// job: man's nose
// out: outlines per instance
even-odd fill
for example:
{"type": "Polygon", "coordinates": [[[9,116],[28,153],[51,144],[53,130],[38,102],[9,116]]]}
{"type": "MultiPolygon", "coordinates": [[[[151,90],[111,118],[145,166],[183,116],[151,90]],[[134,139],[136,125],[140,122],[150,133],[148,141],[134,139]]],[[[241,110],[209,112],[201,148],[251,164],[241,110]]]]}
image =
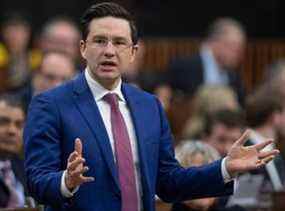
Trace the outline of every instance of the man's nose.
{"type": "Polygon", "coordinates": [[[112,42],[110,41],[109,41],[106,46],[104,50],[104,52],[105,56],[106,56],[110,57],[115,55],[116,49],[112,42]]]}
{"type": "Polygon", "coordinates": [[[8,127],[8,131],[9,135],[15,135],[17,132],[17,128],[15,124],[11,123],[10,123],[8,127]]]}

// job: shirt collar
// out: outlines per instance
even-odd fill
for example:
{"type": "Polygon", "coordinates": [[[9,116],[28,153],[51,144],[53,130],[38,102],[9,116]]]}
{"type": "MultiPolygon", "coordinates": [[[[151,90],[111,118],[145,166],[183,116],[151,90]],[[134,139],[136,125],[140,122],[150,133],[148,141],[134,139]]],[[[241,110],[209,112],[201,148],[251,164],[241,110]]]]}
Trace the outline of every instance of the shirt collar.
{"type": "Polygon", "coordinates": [[[201,54],[202,59],[212,65],[218,70],[220,69],[220,68],[216,61],[212,51],[210,48],[205,45],[203,45],[200,52],[201,54]]]}
{"type": "MultiPolygon", "coordinates": [[[[255,144],[261,143],[269,139],[266,138],[261,134],[255,130],[251,130],[249,137],[250,140],[255,144]]],[[[266,150],[264,151],[268,150],[271,150],[275,148],[275,144],[273,143],[271,144],[266,146],[263,150],[263,151],[266,150]]]]}
{"type": "Polygon", "coordinates": [[[90,74],[88,69],[86,68],[84,73],[87,81],[88,86],[89,86],[94,97],[96,102],[102,100],[102,99],[105,95],[109,93],[113,93],[117,95],[119,100],[125,102],[125,99],[122,93],[121,89],[122,83],[122,82],[121,78],[118,84],[113,90],[109,90],[105,88],[95,80],[92,78],[90,74]]]}

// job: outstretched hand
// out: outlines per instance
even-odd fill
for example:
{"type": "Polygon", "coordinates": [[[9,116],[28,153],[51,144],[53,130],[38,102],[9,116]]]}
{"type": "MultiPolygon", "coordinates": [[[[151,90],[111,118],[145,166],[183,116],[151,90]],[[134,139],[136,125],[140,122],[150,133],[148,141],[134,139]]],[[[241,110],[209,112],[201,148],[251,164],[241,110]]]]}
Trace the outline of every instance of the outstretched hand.
{"type": "Polygon", "coordinates": [[[228,172],[231,176],[233,176],[239,173],[241,173],[252,170],[257,169],[265,165],[270,161],[278,154],[279,154],[279,150],[273,149],[275,150],[263,151],[261,150],[265,148],[265,147],[273,142],[273,140],[268,140],[264,142],[250,146],[244,146],[244,143],[248,140],[250,132],[250,130],[246,130],[238,140],[234,143],[229,152],[226,158],[226,168],[228,172]]]}
{"type": "Polygon", "coordinates": [[[82,156],[82,143],[81,141],[78,137],[75,141],[75,148],[73,152],[69,155],[67,167],[67,171],[65,179],[65,182],[68,189],[71,190],[80,185],[83,183],[88,182],[94,181],[94,177],[87,177],[83,176],[84,173],[88,171],[88,167],[83,165],[85,161],[85,160],[82,156]]]}

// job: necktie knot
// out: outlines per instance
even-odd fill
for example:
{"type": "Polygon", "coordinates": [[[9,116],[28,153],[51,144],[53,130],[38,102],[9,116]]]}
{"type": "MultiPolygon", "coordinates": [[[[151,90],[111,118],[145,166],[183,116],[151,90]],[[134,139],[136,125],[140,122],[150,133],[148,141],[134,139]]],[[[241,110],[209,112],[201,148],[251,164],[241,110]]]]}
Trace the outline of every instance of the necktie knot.
{"type": "Polygon", "coordinates": [[[106,94],[103,98],[111,107],[116,108],[118,107],[118,99],[116,94],[112,93],[107,93],[109,94],[106,94]]]}

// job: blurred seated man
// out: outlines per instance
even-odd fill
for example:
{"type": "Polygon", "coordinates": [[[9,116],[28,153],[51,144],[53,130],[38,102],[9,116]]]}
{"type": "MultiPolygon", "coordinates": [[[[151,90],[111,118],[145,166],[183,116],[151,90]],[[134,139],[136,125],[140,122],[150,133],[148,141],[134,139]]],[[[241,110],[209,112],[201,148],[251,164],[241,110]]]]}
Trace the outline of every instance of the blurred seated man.
{"type": "MultiPolygon", "coordinates": [[[[281,59],[276,61],[267,68],[265,73],[264,76],[264,86],[267,86],[268,89],[272,89],[281,94],[280,98],[283,99],[282,102],[283,107],[285,107],[285,59],[281,59]]],[[[278,129],[277,134],[278,137],[276,137],[278,141],[277,145],[280,150],[283,157],[285,157],[285,130],[279,130],[278,129]]],[[[282,112],[281,121],[283,121],[279,124],[285,126],[285,112],[282,112]]]]}
{"type": "MultiPolygon", "coordinates": [[[[245,145],[251,145],[264,142],[267,137],[271,137],[275,142],[275,143],[267,146],[263,151],[265,153],[269,150],[274,149],[277,137],[278,131],[284,130],[284,126],[282,123],[282,116],[284,116],[284,111],[282,103],[282,99],[280,93],[266,85],[261,85],[257,90],[247,97],[245,105],[247,126],[252,129],[249,138],[245,145]]],[[[238,205],[248,209],[252,209],[261,208],[268,209],[272,203],[269,194],[272,192],[284,190],[285,166],[284,160],[279,154],[274,160],[269,162],[266,166],[261,168],[239,176],[236,187],[235,194],[229,198],[228,205],[238,205]]]]}
{"type": "Polygon", "coordinates": [[[23,160],[19,158],[22,150],[22,134],[25,115],[23,110],[18,101],[12,96],[6,95],[2,95],[0,98],[0,190],[1,196],[0,205],[7,208],[22,207],[24,206],[25,199],[24,192],[25,179],[24,172],[23,160]],[[6,195],[2,195],[2,193],[6,193],[6,195]],[[7,199],[4,201],[5,197],[7,199]]]}
{"type": "MultiPolygon", "coordinates": [[[[271,89],[266,86],[263,86],[254,93],[247,98],[246,103],[246,117],[248,126],[253,129],[249,139],[248,144],[250,145],[263,142],[267,137],[271,137],[272,139],[276,141],[278,137],[277,136],[284,128],[283,119],[285,115],[284,113],[285,111],[283,101],[282,94],[276,90],[271,89]]],[[[285,174],[285,163],[283,158],[279,155],[265,167],[259,171],[255,172],[265,175],[265,183],[264,188],[268,187],[268,191],[277,191],[284,190],[285,174]]],[[[268,146],[265,150],[269,150],[275,148],[275,143],[268,146]]]]}
{"type": "Polygon", "coordinates": [[[220,110],[208,115],[205,122],[204,134],[203,141],[211,146],[216,149],[220,156],[222,157],[226,156],[236,139],[236,138],[241,136],[244,125],[243,115],[239,111],[227,110],[220,110]]]}
{"type": "Polygon", "coordinates": [[[239,67],[244,53],[246,40],[246,34],[242,25],[234,19],[228,18],[220,18],[210,25],[205,39],[201,46],[199,53],[196,54],[188,58],[179,58],[171,62],[169,68],[169,82],[173,90],[180,91],[190,97],[192,97],[201,84],[214,85],[226,85],[231,86],[238,96],[239,102],[243,104],[244,88],[239,77],[235,71],[235,69],[239,67]]]}
{"type": "Polygon", "coordinates": [[[72,78],[76,73],[76,69],[75,64],[71,57],[64,53],[55,51],[51,51],[44,54],[43,57],[42,62],[39,69],[34,74],[30,84],[24,91],[20,94],[26,108],[27,108],[33,96],[47,90],[55,87],[72,78]]]}

